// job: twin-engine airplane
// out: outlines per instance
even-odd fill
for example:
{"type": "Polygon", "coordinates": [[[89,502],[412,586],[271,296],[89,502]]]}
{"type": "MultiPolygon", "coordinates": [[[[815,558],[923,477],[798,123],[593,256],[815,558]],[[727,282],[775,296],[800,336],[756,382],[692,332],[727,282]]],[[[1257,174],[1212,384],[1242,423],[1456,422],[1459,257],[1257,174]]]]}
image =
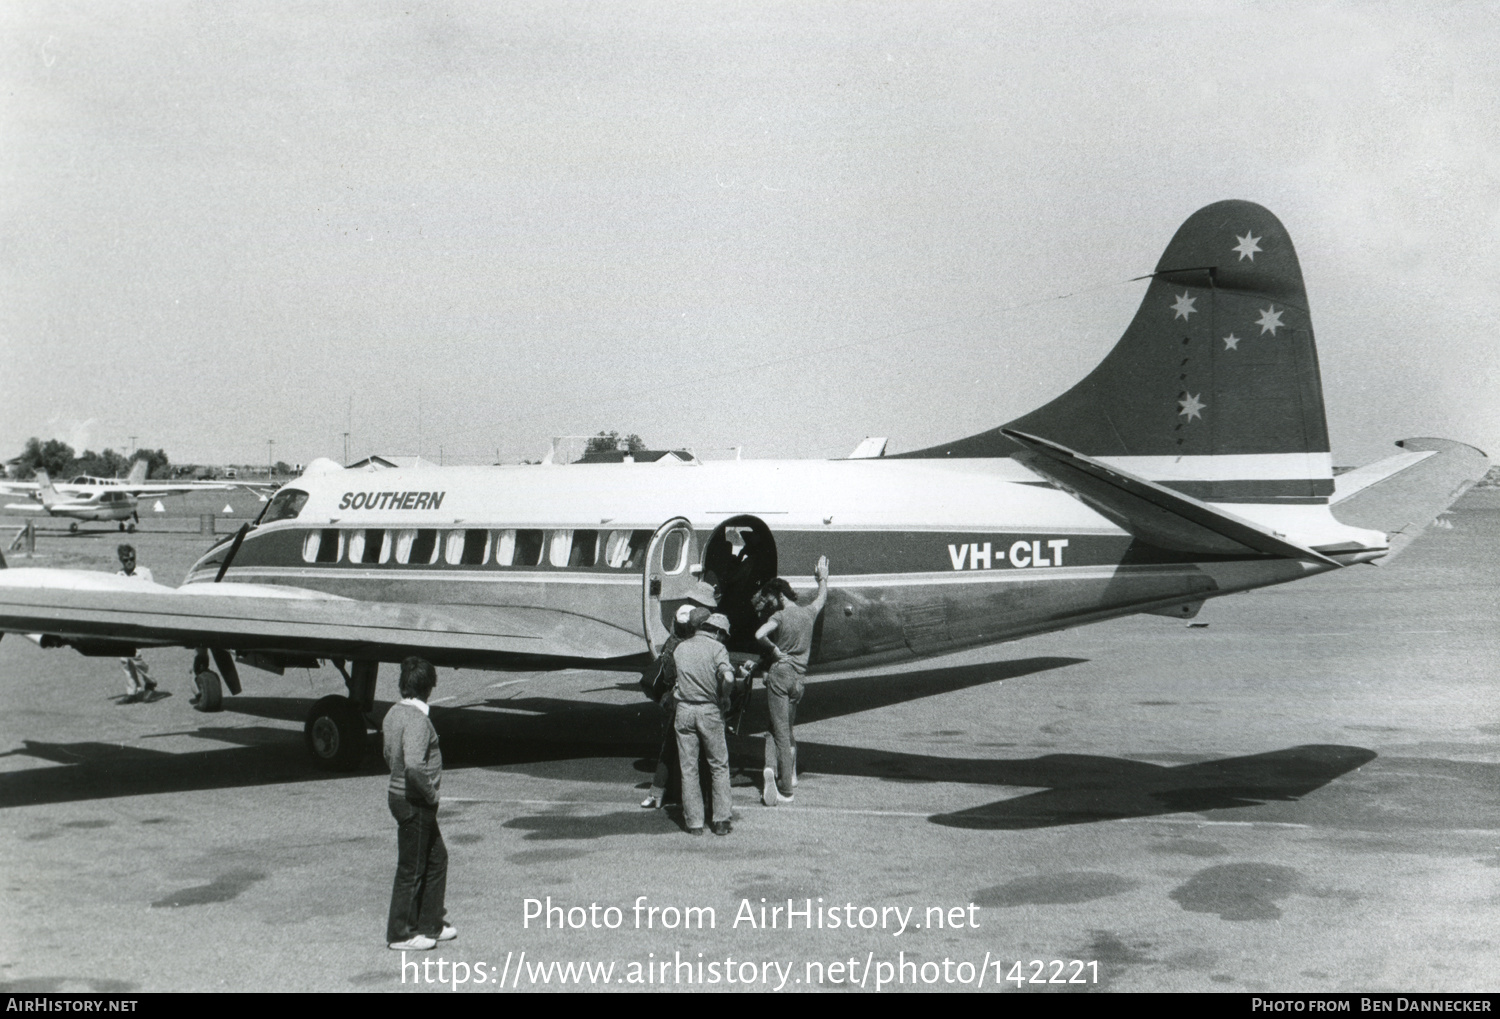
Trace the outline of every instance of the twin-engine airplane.
{"type": "Polygon", "coordinates": [[[307,722],[308,746],[329,767],[356,763],[378,664],[418,653],[445,667],[638,666],[659,649],[673,612],[700,578],[720,583],[736,643],[753,633],[747,592],[761,580],[828,556],[836,569],[811,654],[815,670],[919,658],[1135,613],[1191,617],[1207,599],[1393,557],[1486,470],[1484,453],[1452,441],[1408,438],[1390,458],[1334,478],[1307,299],[1297,258],[1282,223],[1257,204],[1227,200],[1199,210],[1178,230],[1158,264],[1136,316],[1112,352],[1082,381],[1047,405],[990,432],[898,456],[830,461],[747,461],[438,468],[354,473],[323,462],[273,497],[256,522],[207,551],[178,590],[101,574],[45,569],[0,570],[0,631],[45,634],[41,642],[109,656],[165,644],[209,648],[232,693],[240,690],[234,658],[272,669],[330,659],[344,672],[350,696],[320,700],[307,722]]]}

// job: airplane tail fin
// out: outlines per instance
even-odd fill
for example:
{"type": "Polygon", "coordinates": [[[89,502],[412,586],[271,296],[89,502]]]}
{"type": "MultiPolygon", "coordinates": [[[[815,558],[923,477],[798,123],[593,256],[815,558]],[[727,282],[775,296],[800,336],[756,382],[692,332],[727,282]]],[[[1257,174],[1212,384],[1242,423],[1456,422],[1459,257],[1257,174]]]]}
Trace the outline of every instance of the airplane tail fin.
{"type": "Polygon", "coordinates": [[[1449,440],[1411,437],[1397,443],[1405,452],[1338,476],[1332,504],[1333,515],[1345,524],[1387,532],[1389,552],[1376,563],[1383,565],[1400,553],[1488,470],[1489,460],[1479,449],[1449,440]]]}
{"type": "Polygon", "coordinates": [[[1267,209],[1246,201],[1222,201],[1198,210],[1183,223],[1161,256],[1136,315],[1113,350],[1084,380],[1046,405],[989,432],[902,456],[926,458],[1008,457],[1020,449],[1004,430],[1034,435],[1203,501],[1238,503],[1324,503],[1333,492],[1332,469],[1317,356],[1299,261],[1285,228],[1267,209]]]}
{"type": "Polygon", "coordinates": [[[137,485],[143,483],[147,478],[149,463],[145,460],[137,460],[132,465],[125,481],[131,485],[137,485]]]}
{"type": "Polygon", "coordinates": [[[38,496],[44,507],[49,507],[61,501],[61,496],[54,487],[50,478],[45,470],[39,469],[34,473],[38,484],[38,496]]]}
{"type": "Polygon", "coordinates": [[[1317,355],[1301,267],[1289,236],[1278,219],[1262,206],[1238,200],[1217,202],[1193,213],[1179,228],[1159,260],[1138,310],[1116,346],[1085,379],[1046,405],[988,432],[901,456],[915,458],[1014,457],[1146,541],[1202,550],[1225,540],[1262,554],[1347,563],[1396,554],[1484,472],[1488,462],[1479,450],[1446,440],[1408,439],[1402,455],[1334,479],[1317,355]]]}

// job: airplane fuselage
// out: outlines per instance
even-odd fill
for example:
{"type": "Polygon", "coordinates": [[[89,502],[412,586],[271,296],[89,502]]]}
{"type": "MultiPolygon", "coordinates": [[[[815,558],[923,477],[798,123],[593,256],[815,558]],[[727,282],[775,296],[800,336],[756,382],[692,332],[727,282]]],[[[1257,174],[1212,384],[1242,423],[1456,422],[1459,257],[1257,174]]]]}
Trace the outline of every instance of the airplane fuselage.
{"type": "MultiPolygon", "coordinates": [[[[735,630],[731,642],[749,650],[748,577],[784,576],[802,592],[812,588],[811,568],[820,554],[833,562],[829,601],[820,623],[811,663],[826,666],[920,657],[1146,610],[1187,616],[1206,598],[1303,577],[1327,567],[1272,557],[1194,556],[1148,546],[1009,458],[961,460],[740,461],[699,463],[446,468],[365,472],[335,470],[294,482],[274,500],[264,521],[246,536],[223,580],[289,586],[369,601],[450,607],[461,616],[491,607],[533,606],[584,615],[638,639],[642,653],[661,642],[671,612],[699,576],[720,583],[735,630]],[[301,493],[308,493],[294,518],[271,519],[301,493]]],[[[1342,530],[1323,505],[1278,508],[1281,522],[1323,540],[1342,530]]],[[[188,584],[214,581],[229,546],[223,542],[194,565],[188,584]]]]}

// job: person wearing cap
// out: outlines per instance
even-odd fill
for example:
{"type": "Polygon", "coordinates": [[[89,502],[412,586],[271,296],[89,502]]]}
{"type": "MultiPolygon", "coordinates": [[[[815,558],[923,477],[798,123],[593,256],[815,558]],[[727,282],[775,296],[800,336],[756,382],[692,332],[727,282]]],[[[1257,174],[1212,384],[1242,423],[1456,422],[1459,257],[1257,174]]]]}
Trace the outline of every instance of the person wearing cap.
{"type": "Polygon", "coordinates": [[[705,808],[698,772],[700,743],[706,755],[712,783],[712,829],[715,835],[728,835],[731,830],[732,809],[727,742],[721,700],[734,680],[734,672],[722,642],[728,636],[730,625],[726,616],[715,612],[704,621],[696,633],[678,645],[673,654],[677,672],[675,729],[680,770],[685,829],[692,835],[704,834],[705,808]]]}
{"type": "Polygon", "coordinates": [[[786,581],[779,578],[766,582],[755,595],[754,604],[757,614],[764,620],[754,637],[772,661],[766,680],[767,700],[771,731],[767,734],[763,775],[762,800],[766,806],[792,802],[796,778],[796,745],[793,733],[797,708],[802,696],[815,625],[828,597],[829,562],[826,556],[820,556],[814,571],[819,586],[816,596],[805,606],[798,603],[794,592],[786,581]]]}
{"type": "Polygon", "coordinates": [[[715,597],[712,587],[700,582],[690,594],[688,600],[677,609],[674,620],[674,632],[664,643],[658,659],[669,680],[658,702],[663,712],[661,742],[651,788],[639,806],[646,809],[655,809],[663,806],[672,772],[677,764],[677,744],[675,726],[675,650],[681,642],[691,636],[710,617],[715,597]]]}

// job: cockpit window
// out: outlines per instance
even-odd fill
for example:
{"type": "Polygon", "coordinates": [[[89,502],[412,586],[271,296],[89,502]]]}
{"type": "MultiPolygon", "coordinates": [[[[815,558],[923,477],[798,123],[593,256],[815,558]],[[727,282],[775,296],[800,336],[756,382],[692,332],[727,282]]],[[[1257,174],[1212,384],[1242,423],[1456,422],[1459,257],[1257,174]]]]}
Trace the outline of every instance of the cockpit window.
{"type": "Polygon", "coordinates": [[[308,492],[291,489],[284,489],[273,497],[264,509],[257,521],[258,524],[266,524],[277,521],[296,518],[308,500],[308,492]]]}

